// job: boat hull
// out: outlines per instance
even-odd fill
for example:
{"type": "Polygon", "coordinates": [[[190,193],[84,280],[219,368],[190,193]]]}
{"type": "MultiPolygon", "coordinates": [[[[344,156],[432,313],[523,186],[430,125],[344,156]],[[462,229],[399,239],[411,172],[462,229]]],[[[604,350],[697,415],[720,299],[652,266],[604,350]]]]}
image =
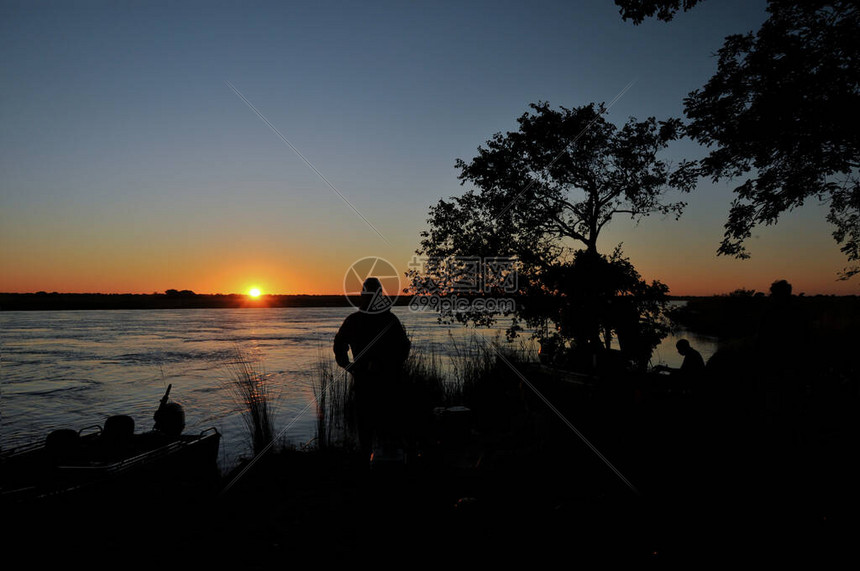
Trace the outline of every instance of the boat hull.
{"type": "Polygon", "coordinates": [[[0,458],[0,501],[5,505],[17,503],[46,502],[72,496],[114,495],[120,493],[127,495],[139,495],[153,492],[157,493],[218,480],[217,458],[221,434],[213,428],[197,434],[172,437],[153,432],[136,434],[119,442],[108,441],[100,431],[75,438],[67,431],[55,440],[66,440],[58,445],[49,438],[43,443],[5,452],[0,458]]]}

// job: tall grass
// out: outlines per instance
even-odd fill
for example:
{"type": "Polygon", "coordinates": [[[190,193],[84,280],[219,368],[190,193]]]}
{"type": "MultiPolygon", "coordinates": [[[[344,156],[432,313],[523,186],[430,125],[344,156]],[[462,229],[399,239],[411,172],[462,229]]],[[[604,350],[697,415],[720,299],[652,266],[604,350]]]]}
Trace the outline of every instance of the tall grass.
{"type": "MultiPolygon", "coordinates": [[[[319,449],[327,449],[335,446],[342,447],[354,447],[357,442],[354,402],[354,395],[351,375],[337,368],[331,359],[321,356],[316,363],[316,373],[313,389],[316,402],[317,418],[317,445],[319,449]]],[[[458,402],[461,391],[445,376],[441,361],[437,355],[414,347],[404,366],[400,382],[404,390],[402,395],[405,399],[402,406],[411,410],[432,411],[433,406],[445,406],[458,402]]]]}
{"type": "MultiPolygon", "coordinates": [[[[488,342],[475,336],[464,344],[457,344],[452,337],[453,355],[449,360],[415,344],[403,368],[401,382],[405,390],[403,406],[409,408],[415,422],[432,413],[434,408],[464,405],[471,408],[505,415],[511,406],[500,407],[500,403],[509,401],[519,384],[511,365],[518,366],[531,358],[526,349],[515,350],[495,340],[488,342]]],[[[354,418],[351,376],[336,368],[330,358],[320,357],[317,363],[314,391],[317,407],[317,442],[320,449],[355,444],[354,418]]]]}
{"type": "Polygon", "coordinates": [[[241,410],[242,418],[247,429],[252,450],[256,454],[268,447],[273,441],[275,433],[273,422],[274,410],[270,378],[265,372],[261,363],[253,358],[247,353],[237,347],[233,360],[227,363],[227,367],[230,377],[226,385],[234,401],[241,410]]]}
{"type": "Polygon", "coordinates": [[[446,372],[442,359],[435,352],[414,346],[403,368],[402,381],[404,385],[408,387],[415,401],[426,406],[449,406],[455,404],[461,404],[462,393],[461,388],[446,372]]]}
{"type": "Polygon", "coordinates": [[[497,339],[488,340],[479,335],[475,335],[461,344],[451,341],[454,355],[452,362],[456,382],[462,386],[463,404],[471,409],[476,428],[480,430],[495,432],[504,432],[510,429],[514,420],[522,416],[525,404],[522,389],[522,384],[516,370],[521,367],[525,358],[523,354],[497,339]]]}
{"type": "Polygon", "coordinates": [[[336,446],[349,447],[354,444],[352,408],[352,397],[350,380],[345,372],[338,370],[331,360],[320,356],[315,366],[315,376],[313,390],[316,406],[317,435],[316,439],[318,448],[322,450],[336,446]]]}
{"type": "Polygon", "coordinates": [[[492,377],[497,364],[497,356],[485,342],[476,336],[472,336],[463,346],[451,338],[451,346],[453,351],[452,364],[452,371],[455,383],[459,386],[465,401],[469,401],[474,391],[492,377]]]}
{"type": "Polygon", "coordinates": [[[463,403],[469,406],[480,406],[487,393],[497,393],[505,388],[509,381],[518,377],[512,367],[519,368],[527,363],[538,361],[534,348],[522,344],[518,347],[502,343],[498,337],[489,340],[479,335],[474,335],[463,343],[459,343],[451,337],[451,345],[453,353],[452,362],[452,374],[456,385],[460,387],[463,403]]]}

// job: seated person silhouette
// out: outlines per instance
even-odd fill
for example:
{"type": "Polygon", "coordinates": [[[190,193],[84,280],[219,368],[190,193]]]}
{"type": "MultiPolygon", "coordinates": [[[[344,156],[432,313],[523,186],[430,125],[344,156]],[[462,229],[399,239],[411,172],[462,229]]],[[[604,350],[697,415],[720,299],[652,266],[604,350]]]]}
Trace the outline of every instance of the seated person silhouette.
{"type": "MultiPolygon", "coordinates": [[[[699,352],[691,346],[687,339],[680,339],[676,344],[677,352],[684,357],[681,365],[678,369],[664,365],[658,365],[654,367],[654,371],[661,372],[669,372],[674,378],[679,378],[685,381],[691,381],[699,378],[705,372],[705,363],[703,358],[699,352]]],[[[688,385],[681,388],[683,392],[690,392],[692,387],[688,385]]]]}
{"type": "Polygon", "coordinates": [[[390,310],[391,302],[384,294],[381,284],[377,278],[369,277],[364,282],[358,311],[346,317],[335,337],[333,347],[337,363],[353,375],[359,442],[363,453],[369,454],[373,449],[375,437],[384,447],[403,434],[397,434],[402,429],[403,391],[401,384],[402,367],[409,354],[411,343],[399,319],[390,310]],[[352,361],[348,358],[351,350],[352,361]]]}

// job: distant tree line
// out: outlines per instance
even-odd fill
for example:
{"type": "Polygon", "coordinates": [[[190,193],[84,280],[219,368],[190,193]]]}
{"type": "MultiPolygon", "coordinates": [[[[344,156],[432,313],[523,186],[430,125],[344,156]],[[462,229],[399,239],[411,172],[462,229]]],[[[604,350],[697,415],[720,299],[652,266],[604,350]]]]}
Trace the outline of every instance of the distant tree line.
{"type": "MultiPolygon", "coordinates": [[[[243,294],[197,294],[189,290],[170,289],[163,293],[143,294],[118,294],[38,292],[34,293],[0,293],[0,311],[60,310],[165,309],[290,307],[357,307],[359,303],[358,297],[348,298],[342,295],[268,295],[254,300],[243,294]]],[[[395,305],[406,305],[409,301],[409,296],[401,296],[396,300],[395,305]]]]}
{"type": "Polygon", "coordinates": [[[190,290],[183,290],[169,289],[164,292],[166,296],[176,298],[187,298],[194,297],[198,294],[190,290]]]}

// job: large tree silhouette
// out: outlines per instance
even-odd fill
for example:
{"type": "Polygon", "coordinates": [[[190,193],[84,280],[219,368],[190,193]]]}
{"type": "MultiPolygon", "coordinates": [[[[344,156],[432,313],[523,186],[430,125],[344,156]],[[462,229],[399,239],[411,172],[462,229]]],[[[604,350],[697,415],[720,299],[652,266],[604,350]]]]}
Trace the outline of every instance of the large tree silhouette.
{"type": "Polygon", "coordinates": [[[449,239],[461,255],[498,235],[513,241],[520,253],[546,250],[539,245],[552,246],[565,239],[571,239],[595,253],[600,232],[615,216],[622,215],[636,219],[656,213],[679,215],[685,203],[664,201],[665,192],[671,187],[687,193],[695,183],[695,164],[684,162],[676,167],[657,157],[671,142],[684,136],[678,118],[659,122],[652,117],[640,122],[632,118],[620,128],[605,119],[605,106],[592,104],[570,109],[553,109],[546,101],[530,105],[531,110],[518,118],[518,131],[495,134],[470,162],[456,160],[461,184],[472,183],[479,193],[469,190],[464,197],[441,201],[431,211],[431,224],[437,232],[427,235],[422,245],[425,249],[447,253],[444,245],[449,239]],[[466,224],[460,219],[454,227],[445,222],[457,208],[476,216],[476,221],[466,224]]]}
{"type": "MultiPolygon", "coordinates": [[[[718,72],[700,89],[693,91],[685,100],[685,113],[689,120],[688,133],[695,140],[713,149],[702,162],[702,173],[713,180],[742,179],[736,188],[719,253],[744,258],[750,256],[743,244],[758,224],[775,224],[781,215],[813,199],[829,205],[827,219],[834,227],[833,236],[850,263],[841,274],[844,279],[860,272],[860,180],[860,125],[856,111],[860,105],[860,11],[856,0],[769,0],[767,10],[770,15],[758,31],[728,36],[718,54],[718,72]]],[[[637,22],[655,13],[666,21],[679,9],[679,1],[617,0],[623,17],[637,22]]],[[[697,2],[684,2],[684,10],[697,2]]]]}
{"type": "MultiPolygon", "coordinates": [[[[559,331],[581,331],[561,323],[578,317],[557,304],[542,305],[549,297],[559,299],[576,290],[578,308],[584,307],[582,291],[601,297],[626,295],[631,299],[648,288],[640,287],[641,280],[618,251],[609,258],[598,253],[598,238],[605,227],[618,215],[639,219],[654,213],[680,215],[684,202],[666,200],[667,190],[690,191],[697,177],[695,164],[684,162],[674,166],[660,158],[661,151],[683,135],[680,120],[630,119],[620,128],[605,119],[603,105],[590,104],[571,109],[552,109],[547,102],[535,103],[518,120],[518,130],[494,135],[470,162],[457,160],[461,183],[473,186],[461,196],[443,199],[430,209],[429,229],[423,232],[418,254],[438,262],[410,273],[415,293],[429,292],[428,283],[448,293],[456,276],[456,259],[499,257],[516,257],[520,299],[516,315],[533,325],[548,318],[559,331]],[[612,274],[606,265],[618,267],[629,279],[603,279],[612,274]],[[580,280],[574,289],[563,275],[576,270],[580,280]],[[585,262],[582,256],[575,260],[574,253],[581,250],[592,262],[585,262]],[[583,287],[583,280],[594,280],[593,287],[583,287]]],[[[595,339],[601,326],[605,342],[612,329],[594,319],[591,331],[577,334],[581,339],[595,339]]],[[[493,315],[458,313],[457,318],[490,325],[493,315]]],[[[658,287],[650,293],[666,291],[658,287]]]]}

